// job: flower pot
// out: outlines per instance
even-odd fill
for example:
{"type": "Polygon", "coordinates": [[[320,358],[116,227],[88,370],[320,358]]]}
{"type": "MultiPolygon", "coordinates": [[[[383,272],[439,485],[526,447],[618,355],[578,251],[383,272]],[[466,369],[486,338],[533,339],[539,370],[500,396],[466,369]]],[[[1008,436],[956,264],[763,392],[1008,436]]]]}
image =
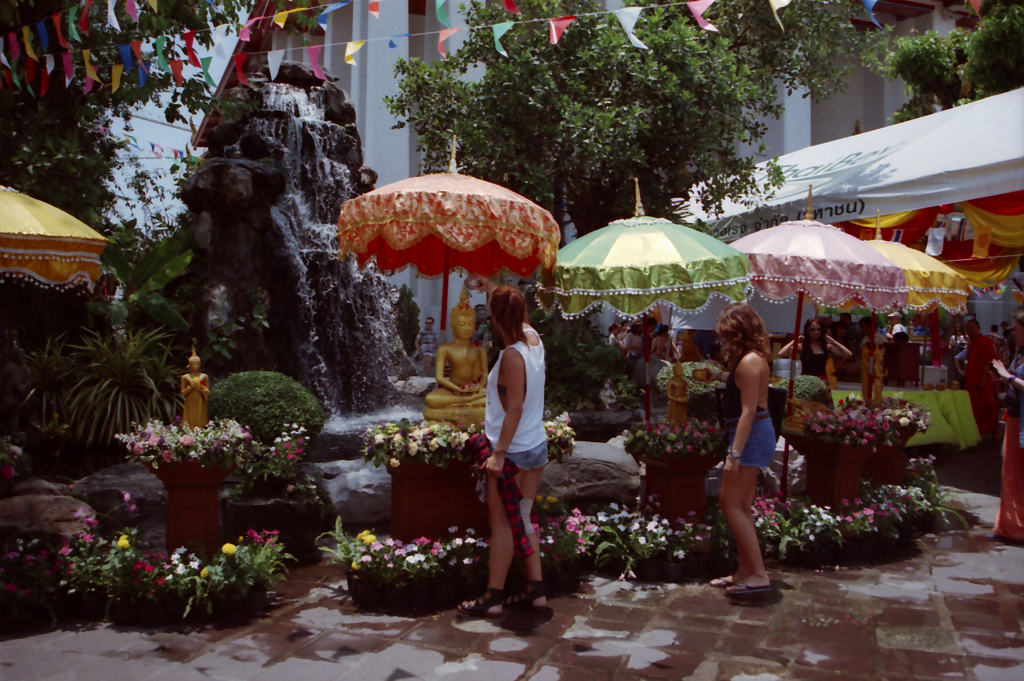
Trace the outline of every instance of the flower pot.
{"type": "Polygon", "coordinates": [[[177,597],[169,597],[163,603],[163,608],[166,624],[173,625],[181,624],[184,620],[187,607],[187,600],[177,597]]]}
{"type": "Polygon", "coordinates": [[[687,579],[700,579],[704,577],[706,573],[705,567],[706,563],[704,554],[694,552],[685,556],[684,563],[684,574],[687,579]]]}
{"type": "Polygon", "coordinates": [[[213,616],[215,620],[220,621],[235,619],[242,617],[245,611],[245,600],[240,597],[222,597],[214,600],[213,605],[213,616]]]}
{"type": "Polygon", "coordinates": [[[426,580],[419,580],[411,583],[411,598],[412,610],[420,613],[429,611],[434,608],[434,604],[430,582],[426,580]]]}
{"type": "Polygon", "coordinates": [[[875,557],[882,560],[892,558],[896,552],[897,546],[897,537],[879,537],[874,542],[875,557]]]}
{"type": "Polygon", "coordinates": [[[166,531],[168,554],[190,542],[197,542],[204,547],[207,556],[215,556],[221,544],[219,488],[230,471],[218,466],[208,467],[192,462],[184,462],[173,466],[162,466],[152,470],[167,490],[166,531]]]}
{"type": "Polygon", "coordinates": [[[719,463],[719,459],[715,457],[694,456],[681,459],[662,459],[641,457],[641,462],[646,465],[645,496],[642,506],[646,506],[646,498],[656,494],[660,500],[660,515],[673,523],[678,519],[687,517],[691,511],[696,513],[698,517],[703,517],[706,503],[705,490],[705,481],[708,471],[719,463]]]}
{"type": "Polygon", "coordinates": [[[906,457],[903,447],[887,447],[879,447],[873,455],[865,460],[862,473],[863,478],[877,485],[902,485],[906,466],[906,457]]]}
{"type": "Polygon", "coordinates": [[[104,617],[107,599],[105,594],[97,591],[90,591],[78,594],[76,601],[76,616],[81,619],[88,622],[101,621],[104,617]]]}
{"type": "Polygon", "coordinates": [[[147,598],[139,601],[137,605],[138,609],[138,621],[141,626],[148,627],[158,627],[163,626],[166,622],[163,605],[157,600],[153,598],[147,598]]]}
{"type": "Polygon", "coordinates": [[[790,548],[782,559],[783,564],[789,567],[799,567],[801,564],[801,549],[795,548],[790,548]]]}
{"type": "Polygon", "coordinates": [[[422,536],[438,539],[446,535],[449,527],[456,526],[463,530],[469,527],[484,535],[489,529],[486,506],[481,503],[476,493],[476,483],[469,462],[457,461],[452,463],[445,469],[421,463],[403,463],[396,468],[387,467],[392,482],[391,501],[391,536],[406,543],[422,536]]]}
{"type": "Polygon", "coordinates": [[[818,570],[822,568],[825,563],[825,552],[823,548],[815,546],[808,546],[799,552],[799,560],[802,567],[811,570],[818,570]]]}
{"type": "Polygon", "coordinates": [[[618,577],[625,571],[627,563],[623,558],[614,558],[601,565],[598,567],[598,571],[603,575],[607,576],[618,577]]]}
{"type": "Polygon", "coordinates": [[[134,626],[138,620],[138,609],[136,603],[128,598],[119,598],[114,599],[110,604],[109,611],[110,620],[116,625],[121,626],[134,626]]]}
{"type": "Polygon", "coordinates": [[[842,548],[840,544],[836,542],[829,542],[822,547],[824,552],[824,565],[831,566],[836,566],[839,562],[842,548]]]}
{"type": "Polygon", "coordinates": [[[361,610],[371,611],[381,607],[382,591],[380,587],[370,579],[354,575],[350,573],[348,579],[349,592],[355,606],[361,610]]]}
{"type": "Polygon", "coordinates": [[[459,584],[453,580],[448,579],[442,580],[438,579],[432,585],[432,595],[435,609],[443,610],[453,608],[457,604],[459,593],[459,584]]]}
{"type": "Polygon", "coordinates": [[[851,539],[843,542],[841,554],[841,562],[844,564],[857,564],[869,562],[871,557],[871,544],[868,540],[862,539],[851,539]]]}
{"type": "Polygon", "coordinates": [[[706,576],[717,577],[727,576],[733,574],[736,569],[736,559],[732,556],[710,556],[705,559],[705,572],[706,576]]]}
{"type": "Polygon", "coordinates": [[[682,583],[685,578],[686,565],[685,561],[676,561],[664,560],[660,562],[660,567],[662,575],[662,579],[666,582],[673,583],[682,583]]]}
{"type": "Polygon", "coordinates": [[[635,565],[635,573],[640,580],[647,581],[659,581],[661,577],[661,572],[659,560],[654,558],[646,558],[638,561],[635,565]]]}
{"type": "Polygon", "coordinates": [[[487,581],[478,575],[471,575],[473,576],[463,578],[461,582],[462,590],[460,601],[469,601],[477,599],[485,594],[487,587],[487,581]]]}
{"type": "Polygon", "coordinates": [[[859,496],[861,467],[863,462],[874,454],[874,447],[846,447],[815,438],[790,430],[784,430],[783,435],[792,447],[805,457],[807,464],[807,493],[813,504],[837,510],[842,504],[842,499],[851,500],[859,496]]]}
{"type": "Polygon", "coordinates": [[[264,615],[268,607],[267,591],[266,588],[253,588],[247,596],[245,609],[248,616],[252,618],[257,618],[264,615]]]}
{"type": "Polygon", "coordinates": [[[412,590],[411,585],[407,583],[401,584],[389,584],[384,587],[384,596],[385,606],[390,610],[396,612],[406,612],[410,610],[411,604],[412,590]]]}

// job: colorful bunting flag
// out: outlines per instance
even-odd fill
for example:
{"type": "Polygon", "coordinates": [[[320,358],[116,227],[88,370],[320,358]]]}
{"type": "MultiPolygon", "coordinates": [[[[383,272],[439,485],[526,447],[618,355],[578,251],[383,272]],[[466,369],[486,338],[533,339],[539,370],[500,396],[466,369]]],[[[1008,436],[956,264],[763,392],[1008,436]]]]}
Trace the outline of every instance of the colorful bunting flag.
{"type": "Polygon", "coordinates": [[[703,18],[703,14],[716,0],[697,0],[695,1],[686,3],[698,24],[698,26],[705,30],[719,32],[719,29],[703,18]]]}
{"type": "Polygon", "coordinates": [[[82,52],[85,68],[86,75],[93,80],[99,80],[98,76],[95,71],[91,63],[90,49],[83,49],[82,52]]]}
{"type": "Polygon", "coordinates": [[[495,47],[499,54],[508,58],[509,56],[500,42],[500,38],[510,30],[514,26],[515,22],[511,21],[500,23],[493,26],[494,39],[495,47]]]}
{"type": "Polygon", "coordinates": [[[86,0],[79,26],[82,32],[87,36],[89,35],[88,23],[88,16],[90,8],[94,0],[86,0]]]}
{"type": "Polygon", "coordinates": [[[977,258],[985,258],[989,257],[989,248],[991,237],[991,229],[989,226],[974,224],[974,237],[972,257],[977,258]]]}
{"type": "Polygon", "coordinates": [[[58,13],[52,15],[51,19],[54,25],[55,31],[60,45],[67,50],[71,49],[70,45],[62,34],[61,25],[61,15],[58,13]]]}
{"type": "Polygon", "coordinates": [[[200,61],[193,47],[193,43],[196,31],[192,30],[184,33],[184,38],[186,46],[186,53],[191,65],[198,68],[200,67],[200,61]]]}
{"type": "MultiPolygon", "coordinates": [[[[237,78],[240,84],[249,85],[248,81],[244,74],[242,69],[245,59],[248,55],[248,53],[242,52],[234,55],[233,59],[237,78]]],[[[313,70],[317,70],[315,66],[313,70]]]]}
{"type": "Polygon", "coordinates": [[[45,24],[45,20],[40,20],[36,25],[43,53],[47,50],[49,45],[48,33],[45,24]]]}
{"type": "Polygon", "coordinates": [[[435,0],[435,6],[436,16],[439,23],[449,29],[453,27],[448,17],[445,5],[446,0],[435,0]]]}
{"type": "Polygon", "coordinates": [[[136,5],[135,0],[126,0],[126,11],[133,20],[137,23],[139,22],[139,14],[138,9],[136,5]]]}
{"type": "Polygon", "coordinates": [[[85,78],[85,83],[83,87],[83,93],[88,94],[91,90],[95,83],[95,79],[91,78],[87,74],[85,78]]]}
{"type": "Polygon", "coordinates": [[[34,80],[35,76],[35,68],[36,60],[30,57],[26,59],[26,82],[30,83],[34,80]]]}
{"type": "Polygon", "coordinates": [[[215,83],[210,75],[209,71],[209,67],[213,57],[205,57],[200,59],[204,79],[207,84],[211,87],[216,87],[216,83],[215,83]]]}
{"type": "Polygon", "coordinates": [[[630,7],[617,10],[613,12],[616,17],[619,21],[630,42],[637,48],[647,50],[649,48],[635,36],[634,31],[635,24],[639,16],[642,11],[642,7],[630,7]]]}
{"type": "Polygon", "coordinates": [[[7,73],[13,78],[14,85],[20,90],[23,90],[23,88],[17,74],[17,70],[13,70],[7,73]]]}
{"type": "Polygon", "coordinates": [[[983,18],[981,17],[980,10],[982,4],[982,0],[969,0],[969,2],[981,22],[981,23],[984,28],[985,24],[983,18]]]}
{"type": "Polygon", "coordinates": [[[113,65],[111,71],[112,81],[112,92],[116,92],[120,87],[121,76],[124,70],[123,65],[119,64],[113,65]]]}
{"type": "Polygon", "coordinates": [[[878,0],[862,0],[864,6],[871,21],[877,26],[881,29],[883,27],[876,18],[873,13],[873,8],[878,0]]]}
{"type": "Polygon", "coordinates": [[[155,51],[158,65],[165,71],[170,70],[164,54],[164,50],[166,41],[166,37],[163,35],[159,35],[155,41],[155,51]]]}
{"type": "Polygon", "coordinates": [[[39,96],[41,97],[45,95],[48,91],[50,79],[50,72],[46,69],[42,69],[40,76],[40,91],[39,96]]]}
{"type": "Polygon", "coordinates": [[[785,31],[785,29],[778,15],[778,10],[790,5],[791,0],[768,0],[774,15],[780,27],[785,31]]]}
{"type": "Polygon", "coordinates": [[[158,11],[158,0],[148,0],[150,5],[155,13],[158,11]]]}
{"type": "Polygon", "coordinates": [[[228,59],[222,44],[229,28],[227,24],[223,24],[215,27],[212,31],[212,37],[214,54],[223,59],[228,59]]]}
{"type": "MultiPolygon", "coordinates": [[[[81,43],[81,37],[77,32],[75,19],[78,8],[77,6],[72,6],[69,11],[68,24],[68,35],[70,39],[81,43]]],[[[55,15],[55,23],[59,24],[59,15],[55,15]]]]}
{"type": "Polygon", "coordinates": [[[20,49],[18,44],[18,40],[16,35],[13,31],[8,33],[8,40],[10,45],[11,55],[12,61],[16,63],[19,58],[20,54],[20,49]]]}
{"type": "Polygon", "coordinates": [[[4,53],[4,44],[5,38],[2,36],[0,36],[0,63],[10,69],[12,68],[6,57],[4,53]]]}
{"type": "Polygon", "coordinates": [[[352,65],[356,65],[353,55],[361,49],[365,43],[365,41],[355,41],[346,43],[345,58],[344,56],[345,62],[352,65]]]}
{"type": "Polygon", "coordinates": [[[272,82],[276,79],[278,72],[285,53],[285,50],[275,50],[268,53],[268,65],[272,82]]]}
{"type": "Polygon", "coordinates": [[[22,33],[25,46],[25,50],[28,57],[35,60],[37,56],[32,46],[30,37],[29,28],[28,26],[22,26],[22,33]]]}
{"type": "Polygon", "coordinates": [[[45,70],[48,75],[52,72],[55,66],[55,59],[53,55],[44,55],[45,70]]]}
{"type": "Polygon", "coordinates": [[[513,14],[517,15],[521,15],[521,12],[517,6],[514,0],[503,0],[503,6],[506,11],[513,14]]]}
{"type": "Polygon", "coordinates": [[[115,4],[116,0],[108,0],[108,25],[117,32],[122,31],[117,20],[115,12],[115,4]]]}
{"type": "Polygon", "coordinates": [[[133,41],[129,43],[129,44],[135,56],[141,67],[142,62],[141,43],[140,41],[133,41]]]}
{"type": "Polygon", "coordinates": [[[447,54],[444,45],[444,41],[453,34],[461,30],[461,28],[450,28],[448,29],[444,29],[439,33],[438,42],[438,50],[443,59],[447,59],[447,54]]]}
{"type": "Polygon", "coordinates": [[[574,14],[561,17],[549,19],[550,36],[549,40],[551,44],[557,44],[564,31],[574,21],[576,17],[574,14]]]}
{"type": "Polygon", "coordinates": [[[251,25],[266,17],[256,17],[248,20],[244,25],[240,32],[238,37],[240,41],[248,42],[251,38],[250,29],[251,25]]]}
{"type": "Polygon", "coordinates": [[[141,88],[145,86],[150,70],[151,62],[144,62],[140,61],[137,71],[138,85],[141,88]]]}
{"type": "Polygon", "coordinates": [[[344,7],[351,3],[351,0],[346,0],[343,2],[338,2],[328,5],[318,17],[317,22],[326,33],[327,28],[327,14],[328,14],[344,7]]]}
{"type": "Polygon", "coordinates": [[[126,76],[131,72],[133,64],[131,54],[131,45],[127,44],[119,45],[119,51],[124,69],[124,73],[126,76]]]}
{"type": "Polygon", "coordinates": [[[373,15],[375,18],[379,18],[379,0],[370,0],[367,8],[369,13],[373,15]]]}
{"type": "Polygon", "coordinates": [[[183,61],[176,59],[169,60],[169,65],[173,75],[176,85],[180,87],[183,82],[182,72],[183,66],[183,61]]]}
{"type": "Polygon", "coordinates": [[[317,78],[325,81],[327,78],[321,68],[319,63],[320,57],[320,53],[322,49],[323,45],[310,45],[305,48],[311,66],[317,78]]]}
{"type": "Polygon", "coordinates": [[[61,55],[63,64],[63,68],[65,76],[65,88],[68,88],[73,79],[74,75],[74,71],[73,56],[71,52],[66,52],[61,55]]]}
{"type": "Polygon", "coordinates": [[[391,36],[389,40],[389,49],[395,49],[399,46],[395,41],[396,38],[401,38],[410,37],[411,35],[410,33],[400,34],[391,36]]]}
{"type": "Polygon", "coordinates": [[[283,29],[287,20],[287,15],[297,12],[305,11],[309,8],[296,8],[298,9],[293,9],[279,12],[274,15],[274,23],[283,29]]]}

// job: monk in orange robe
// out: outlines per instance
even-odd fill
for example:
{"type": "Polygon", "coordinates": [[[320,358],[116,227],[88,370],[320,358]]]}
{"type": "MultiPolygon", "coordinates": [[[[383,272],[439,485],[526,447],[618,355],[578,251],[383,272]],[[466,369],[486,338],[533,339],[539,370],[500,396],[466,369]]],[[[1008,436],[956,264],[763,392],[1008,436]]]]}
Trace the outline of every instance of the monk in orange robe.
{"type": "Polygon", "coordinates": [[[966,332],[970,341],[967,351],[967,363],[965,373],[965,387],[969,394],[973,413],[981,435],[993,432],[998,428],[998,410],[995,391],[992,383],[989,366],[990,362],[997,358],[992,338],[982,335],[979,323],[975,320],[969,320],[966,326],[966,332]]]}

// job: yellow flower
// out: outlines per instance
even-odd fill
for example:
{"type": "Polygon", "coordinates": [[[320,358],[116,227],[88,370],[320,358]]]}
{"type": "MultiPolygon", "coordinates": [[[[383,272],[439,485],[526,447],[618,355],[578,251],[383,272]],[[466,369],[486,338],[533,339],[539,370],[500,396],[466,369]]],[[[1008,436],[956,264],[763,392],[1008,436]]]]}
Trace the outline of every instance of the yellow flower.
{"type": "Polygon", "coordinates": [[[230,556],[236,554],[236,546],[230,543],[225,543],[222,548],[222,553],[230,556]]]}
{"type": "Polygon", "coordinates": [[[126,549],[130,547],[130,543],[126,535],[121,535],[117,543],[117,547],[121,549],[126,549]]]}
{"type": "Polygon", "coordinates": [[[549,504],[554,504],[558,502],[558,499],[554,497],[549,496],[544,500],[549,504]]]}
{"type": "Polygon", "coordinates": [[[368,545],[373,544],[376,540],[375,535],[367,534],[362,539],[363,543],[368,545]]]}
{"type": "Polygon", "coordinates": [[[351,563],[351,567],[354,571],[358,571],[360,568],[359,562],[354,561],[351,563]]]}
{"type": "Polygon", "coordinates": [[[362,541],[364,537],[368,535],[370,533],[369,530],[362,530],[356,537],[357,541],[362,541]]]}
{"type": "Polygon", "coordinates": [[[208,577],[209,573],[209,572],[208,568],[204,567],[200,573],[200,578],[204,578],[208,577]]]}
{"type": "Polygon", "coordinates": [[[535,498],[536,503],[541,503],[544,501],[544,497],[537,495],[535,498]]]}
{"type": "Polygon", "coordinates": [[[549,510],[550,508],[549,504],[546,503],[542,505],[542,510],[549,510]]]}

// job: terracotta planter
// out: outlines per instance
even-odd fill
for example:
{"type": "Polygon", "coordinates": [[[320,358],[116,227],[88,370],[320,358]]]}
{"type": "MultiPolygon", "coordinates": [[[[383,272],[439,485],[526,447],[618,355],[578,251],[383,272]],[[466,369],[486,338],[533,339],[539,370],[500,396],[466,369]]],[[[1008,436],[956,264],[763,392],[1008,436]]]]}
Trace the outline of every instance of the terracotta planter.
{"type": "Polygon", "coordinates": [[[220,546],[220,508],[219,491],[221,484],[230,471],[219,466],[206,467],[190,461],[176,465],[157,468],[154,472],[164,485],[167,492],[167,549],[169,554],[179,547],[184,547],[190,542],[197,542],[204,547],[207,556],[215,556],[220,546]]]}
{"type": "Polygon", "coordinates": [[[477,497],[475,479],[467,462],[453,462],[446,470],[425,464],[403,463],[396,468],[387,467],[392,477],[391,510],[391,535],[404,542],[409,542],[423,536],[436,539],[446,536],[449,527],[456,526],[462,531],[469,527],[485,535],[489,533],[486,507],[477,497]]]}
{"type": "Polygon", "coordinates": [[[840,508],[843,500],[851,501],[859,496],[861,468],[864,461],[874,454],[874,449],[870,447],[853,448],[838,445],[788,430],[783,430],[783,436],[807,460],[807,493],[813,504],[834,509],[840,508]]]}
{"type": "Polygon", "coordinates": [[[689,457],[681,459],[658,459],[642,457],[641,461],[646,465],[645,493],[646,497],[658,494],[660,504],[660,515],[673,523],[680,518],[686,518],[691,511],[695,512],[698,518],[703,518],[706,504],[705,483],[707,472],[721,461],[716,457],[689,457]]]}
{"type": "Polygon", "coordinates": [[[903,448],[887,446],[878,448],[864,463],[862,475],[865,480],[869,480],[873,485],[902,485],[906,466],[906,456],[903,448]]]}

